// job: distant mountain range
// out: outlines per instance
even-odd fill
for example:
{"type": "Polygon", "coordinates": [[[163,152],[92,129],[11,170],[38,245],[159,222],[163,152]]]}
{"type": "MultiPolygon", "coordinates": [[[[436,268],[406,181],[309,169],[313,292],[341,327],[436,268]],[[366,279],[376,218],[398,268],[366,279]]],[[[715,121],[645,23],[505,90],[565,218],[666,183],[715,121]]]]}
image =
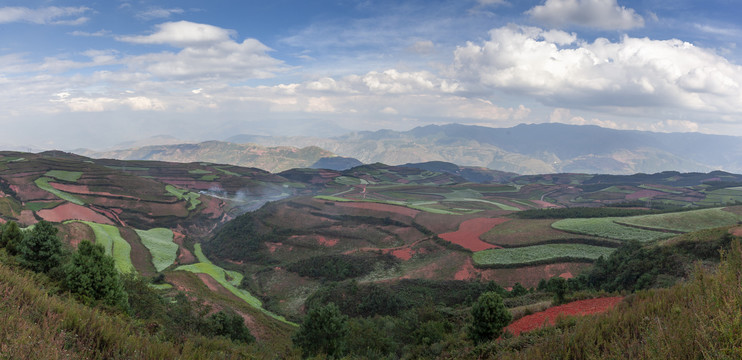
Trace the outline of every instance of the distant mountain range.
{"type": "MultiPolygon", "coordinates": [[[[371,132],[357,132],[331,138],[309,137],[274,137],[250,135],[236,135],[226,140],[230,143],[263,145],[238,145],[221,142],[209,142],[187,145],[166,145],[100,153],[84,152],[85,156],[127,159],[178,161],[205,161],[257,167],[271,171],[279,171],[294,167],[310,167],[324,157],[342,156],[356,159],[363,163],[383,163],[393,165],[439,161],[448,162],[463,166],[483,167],[495,170],[523,174],[557,173],[561,172],[619,174],[652,173],[671,170],[684,172],[721,170],[742,173],[742,137],[688,133],[661,133],[607,129],[595,126],[581,126],[550,123],[546,124],[523,124],[509,128],[496,128],[452,124],[423,126],[407,131],[382,130],[371,132]],[[291,148],[270,148],[278,146],[291,146],[291,148]]],[[[334,163],[353,164],[352,160],[338,161],[334,163]]]]}

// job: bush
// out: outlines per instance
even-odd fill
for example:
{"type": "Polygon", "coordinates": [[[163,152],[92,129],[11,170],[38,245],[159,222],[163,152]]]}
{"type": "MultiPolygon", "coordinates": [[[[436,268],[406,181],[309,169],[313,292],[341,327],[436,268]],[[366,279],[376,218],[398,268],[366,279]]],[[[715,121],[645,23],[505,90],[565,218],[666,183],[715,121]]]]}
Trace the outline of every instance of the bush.
{"type": "Polygon", "coordinates": [[[250,343],[255,341],[255,339],[250,333],[247,327],[245,326],[243,318],[237,314],[232,312],[219,311],[211,316],[208,321],[208,326],[213,335],[226,337],[234,341],[237,341],[245,343],[250,343]]]}
{"type": "Polygon", "coordinates": [[[5,247],[10,255],[16,255],[18,251],[17,250],[22,240],[23,235],[21,231],[16,222],[10,221],[3,226],[2,236],[1,234],[0,239],[0,246],[5,247]]]}
{"type": "Polygon", "coordinates": [[[60,264],[61,260],[62,246],[61,242],[57,236],[58,229],[50,223],[46,221],[41,221],[36,224],[31,232],[22,237],[17,249],[21,264],[30,269],[37,272],[47,272],[60,264]]]}
{"type": "Polygon", "coordinates": [[[106,305],[118,307],[122,309],[128,309],[128,295],[124,290],[122,282],[114,265],[114,259],[106,254],[102,245],[94,244],[87,240],[83,240],[78,247],[78,251],[74,253],[70,262],[66,264],[64,270],[65,278],[64,285],[72,292],[79,295],[86,303],[100,302],[106,305]]]}
{"type": "Polygon", "coordinates": [[[468,336],[476,344],[492,340],[502,335],[503,328],[508,325],[512,318],[510,313],[505,306],[501,297],[496,292],[487,292],[482,294],[473,306],[471,311],[472,317],[472,322],[468,328],[468,336]]]}
{"type": "Polygon", "coordinates": [[[348,317],[342,314],[334,302],[316,309],[310,310],[306,316],[298,332],[292,337],[293,343],[301,349],[302,353],[305,357],[322,354],[330,356],[341,355],[344,350],[346,338],[348,331],[348,317]]]}

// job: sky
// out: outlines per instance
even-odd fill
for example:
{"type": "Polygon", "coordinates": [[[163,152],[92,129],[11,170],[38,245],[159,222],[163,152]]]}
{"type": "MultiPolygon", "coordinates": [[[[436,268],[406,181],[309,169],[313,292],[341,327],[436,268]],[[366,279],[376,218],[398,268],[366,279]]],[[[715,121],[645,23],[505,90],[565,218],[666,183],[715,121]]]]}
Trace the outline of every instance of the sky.
{"type": "Polygon", "coordinates": [[[742,136],[742,52],[737,43],[742,37],[742,9],[736,0],[398,0],[234,1],[94,0],[2,0],[0,10],[0,149],[105,149],[119,143],[163,135],[191,141],[220,140],[237,134],[335,136],[351,131],[387,129],[406,130],[423,125],[456,123],[498,127],[551,122],[664,132],[698,132],[742,136]]]}

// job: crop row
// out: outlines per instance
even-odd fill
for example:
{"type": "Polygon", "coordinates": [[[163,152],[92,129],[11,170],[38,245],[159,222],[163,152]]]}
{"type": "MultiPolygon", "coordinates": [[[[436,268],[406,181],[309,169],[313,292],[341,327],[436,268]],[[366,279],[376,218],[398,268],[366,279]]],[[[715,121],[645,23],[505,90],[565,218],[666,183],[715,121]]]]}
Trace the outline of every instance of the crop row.
{"type": "Polygon", "coordinates": [[[552,227],[559,230],[576,233],[627,241],[634,240],[642,242],[649,242],[674,236],[673,234],[665,232],[642,229],[618,224],[616,221],[624,221],[629,218],[622,218],[609,217],[605,218],[574,218],[561,220],[553,223],[552,227]]]}
{"type": "Polygon", "coordinates": [[[606,257],[616,250],[613,248],[581,244],[545,244],[525,247],[504,249],[491,249],[477,252],[473,254],[473,260],[476,266],[494,268],[517,267],[565,261],[573,261],[584,260],[593,261],[602,256],[606,257]]]}

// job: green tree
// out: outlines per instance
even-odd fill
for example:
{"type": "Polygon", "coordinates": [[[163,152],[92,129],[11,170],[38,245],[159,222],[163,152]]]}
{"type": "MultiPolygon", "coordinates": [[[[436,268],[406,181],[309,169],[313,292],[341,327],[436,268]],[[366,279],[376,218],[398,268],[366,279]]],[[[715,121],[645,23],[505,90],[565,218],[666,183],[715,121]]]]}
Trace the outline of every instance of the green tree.
{"type": "Polygon", "coordinates": [[[528,290],[518,282],[516,282],[513,286],[511,291],[510,292],[510,297],[516,297],[524,295],[528,293],[528,290]]]}
{"type": "Polygon", "coordinates": [[[58,230],[51,223],[42,220],[33,227],[33,230],[25,236],[18,246],[17,249],[21,264],[37,272],[47,272],[51,269],[59,265],[61,261],[62,244],[57,236],[58,230]]]}
{"type": "Polygon", "coordinates": [[[10,221],[4,225],[3,228],[2,236],[0,236],[0,245],[5,246],[9,254],[16,255],[17,251],[19,245],[22,240],[23,234],[20,229],[17,223],[13,221],[10,221]]]}
{"type": "Polygon", "coordinates": [[[245,326],[244,319],[236,313],[220,311],[211,316],[208,321],[209,327],[212,333],[217,336],[224,336],[233,340],[248,343],[254,342],[255,338],[250,334],[249,329],[245,326]]]}
{"type": "Polygon", "coordinates": [[[74,253],[70,262],[65,265],[64,272],[65,278],[64,283],[69,290],[81,296],[86,303],[93,303],[98,301],[110,306],[116,306],[122,309],[128,309],[128,295],[124,290],[122,282],[114,265],[114,259],[106,254],[102,245],[94,244],[87,240],[83,240],[78,247],[78,251],[74,253]]]}
{"type": "Polygon", "coordinates": [[[310,310],[297,333],[292,338],[294,344],[299,347],[305,357],[321,354],[327,355],[331,357],[342,354],[348,332],[348,317],[342,314],[337,306],[333,302],[324,306],[310,310]]]}
{"type": "Polygon", "coordinates": [[[468,337],[477,344],[497,338],[501,335],[504,327],[508,325],[512,318],[512,316],[505,306],[501,297],[496,292],[486,292],[481,295],[473,306],[471,312],[473,318],[472,322],[468,328],[468,337]]]}

